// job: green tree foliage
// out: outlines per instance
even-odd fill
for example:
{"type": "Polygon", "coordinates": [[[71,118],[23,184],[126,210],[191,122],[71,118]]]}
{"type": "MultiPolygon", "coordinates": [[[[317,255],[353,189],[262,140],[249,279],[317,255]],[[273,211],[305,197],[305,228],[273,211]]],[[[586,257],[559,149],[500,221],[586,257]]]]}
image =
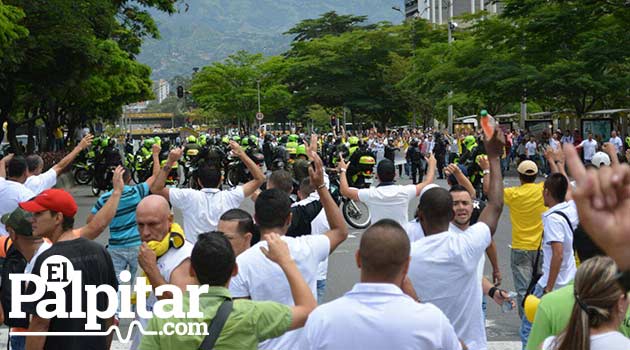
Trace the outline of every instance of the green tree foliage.
{"type": "Polygon", "coordinates": [[[22,0],[7,0],[12,17],[3,16],[6,5],[0,5],[0,28],[12,28],[7,24],[12,20],[23,29],[22,34],[0,50],[3,54],[0,75],[4,78],[0,84],[0,123],[8,122],[9,139],[15,144],[15,129],[20,126],[26,126],[29,134],[33,134],[36,123],[43,122],[48,137],[42,141],[45,150],[53,137],[52,132],[60,125],[68,126],[70,136],[74,128],[82,123],[88,123],[97,118],[109,120],[117,119],[122,105],[152,97],[149,67],[134,61],[133,56],[145,36],[158,36],[157,29],[146,11],[149,7],[168,12],[174,12],[173,2],[165,0],[149,0],[130,3],[126,1],[94,0],[77,1],[67,0],[52,0],[44,2],[37,2],[22,0]],[[130,41],[121,40],[122,34],[137,44],[129,46],[130,41]],[[145,6],[142,10],[131,13],[138,5],[145,6]],[[7,58],[11,60],[9,65],[4,63],[7,58]]]}
{"type": "Polygon", "coordinates": [[[285,68],[284,61],[279,56],[266,59],[260,54],[253,55],[246,52],[240,51],[223,62],[217,63],[204,68],[195,75],[192,84],[192,91],[195,100],[200,107],[207,111],[215,111],[228,116],[231,122],[239,120],[246,126],[251,126],[258,108],[258,97],[257,82],[260,81],[261,101],[261,109],[267,116],[272,116],[280,110],[286,109],[290,104],[291,95],[282,81],[285,74],[285,68]]]}
{"type": "Polygon", "coordinates": [[[340,15],[333,11],[331,11],[321,15],[318,19],[305,19],[283,34],[295,35],[294,42],[308,41],[330,35],[337,36],[355,29],[374,29],[375,25],[360,25],[367,20],[367,16],[340,15]]]}

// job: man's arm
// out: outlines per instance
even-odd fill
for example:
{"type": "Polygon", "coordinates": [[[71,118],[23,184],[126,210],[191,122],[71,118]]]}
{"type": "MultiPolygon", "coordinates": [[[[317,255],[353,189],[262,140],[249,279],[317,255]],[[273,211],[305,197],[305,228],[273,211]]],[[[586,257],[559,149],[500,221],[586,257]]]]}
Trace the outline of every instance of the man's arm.
{"type": "Polygon", "coordinates": [[[554,286],[560,270],[563,259],[563,243],[559,242],[551,242],[552,254],[550,265],[550,269],[547,284],[544,289],[544,292],[547,293],[553,291],[554,286]]]}
{"type": "Polygon", "coordinates": [[[459,185],[463,186],[470,194],[472,198],[476,198],[476,191],[474,187],[468,178],[463,174],[461,170],[457,164],[450,164],[446,167],[445,172],[449,174],[453,174],[457,181],[459,185]]]}
{"type": "Polygon", "coordinates": [[[431,153],[428,158],[426,156],[425,159],[428,163],[427,175],[424,181],[416,185],[416,197],[420,196],[421,193],[423,188],[429,184],[433,183],[435,175],[437,161],[433,154],[434,153],[431,153]]]}
{"type": "Polygon", "coordinates": [[[94,135],[89,134],[85,136],[73,150],[56,164],[52,167],[59,176],[64,169],[71,164],[74,160],[80,153],[82,151],[90,146],[94,135]]]}
{"type": "Polygon", "coordinates": [[[494,135],[490,140],[486,140],[486,150],[490,166],[490,173],[489,190],[487,194],[489,200],[486,207],[482,212],[478,221],[488,224],[492,236],[495,233],[503,207],[503,184],[500,165],[500,157],[502,154],[505,143],[505,138],[503,133],[500,129],[496,129],[494,135]]]}
{"type": "Polygon", "coordinates": [[[148,186],[150,189],[153,184],[160,170],[160,167],[159,154],[161,150],[160,146],[156,144],[155,143],[152,147],[152,163],[153,161],[152,170],[152,174],[145,182],[148,186]]]}
{"type": "Polygon", "coordinates": [[[309,171],[310,182],[316,189],[325,212],[330,229],[325,234],[330,240],[330,255],[348,236],[348,230],[343,217],[339,208],[326,187],[324,181],[323,162],[316,152],[310,150],[310,157],[313,161],[315,168],[309,167],[308,171],[309,171]]]}
{"type": "Polygon", "coordinates": [[[283,241],[279,235],[272,233],[267,236],[268,249],[264,247],[259,247],[265,256],[279,265],[287,278],[291,290],[292,296],[295,306],[291,307],[292,315],[291,323],[289,329],[292,330],[303,327],[309,315],[316,307],[317,303],[308,285],[301,274],[295,262],[290,255],[287,243],[283,241]]]}
{"type": "Polygon", "coordinates": [[[609,142],[602,144],[602,148],[604,152],[608,155],[611,161],[611,166],[618,165],[620,164],[618,155],[617,154],[615,145],[609,142]]]}
{"type": "Polygon", "coordinates": [[[2,178],[6,179],[6,167],[9,161],[13,158],[14,154],[8,154],[0,160],[0,178],[2,178]]]}
{"type": "Polygon", "coordinates": [[[339,173],[340,187],[340,191],[341,195],[352,200],[359,201],[359,195],[358,197],[359,190],[356,188],[350,187],[347,178],[347,169],[350,163],[345,163],[345,161],[340,154],[340,158],[338,162],[339,173]]]}
{"type": "MultiPolygon", "coordinates": [[[[50,321],[51,320],[42,318],[36,315],[33,315],[29,323],[28,332],[45,332],[49,331],[50,321]]],[[[43,350],[46,340],[46,336],[30,336],[26,338],[26,350],[43,350]]]]}
{"type": "Polygon", "coordinates": [[[243,185],[242,188],[245,197],[249,197],[265,182],[265,178],[264,174],[261,169],[242,149],[235,141],[230,141],[230,147],[232,148],[232,152],[239,157],[239,158],[244,164],[250,172],[253,177],[253,179],[243,185]]]}
{"type": "Polygon", "coordinates": [[[124,183],[122,179],[122,174],[125,168],[119,166],[115,169],[112,181],[114,187],[111,195],[103,207],[94,215],[88,216],[87,224],[75,231],[80,237],[86,238],[92,240],[96,239],[108,226],[114,217],[115,217],[118,206],[124,187],[124,183]]]}
{"type": "Polygon", "coordinates": [[[181,157],[183,153],[183,148],[179,147],[170,151],[168,157],[166,164],[162,167],[155,178],[154,182],[150,188],[151,193],[160,195],[169,200],[169,189],[165,188],[166,180],[173,166],[181,157]]]}
{"type": "Polygon", "coordinates": [[[483,295],[488,295],[492,294],[491,297],[496,304],[501,305],[503,302],[508,301],[511,303],[513,308],[515,308],[516,304],[514,300],[509,297],[508,293],[504,290],[496,288],[496,286],[491,283],[487,278],[483,277],[482,280],[482,287],[483,295]],[[493,293],[489,292],[494,288],[493,293]]]}
{"type": "Polygon", "coordinates": [[[490,246],[486,250],[486,254],[491,263],[493,272],[493,283],[497,286],[501,284],[502,280],[500,269],[498,262],[498,257],[495,240],[492,240],[490,246]]]}

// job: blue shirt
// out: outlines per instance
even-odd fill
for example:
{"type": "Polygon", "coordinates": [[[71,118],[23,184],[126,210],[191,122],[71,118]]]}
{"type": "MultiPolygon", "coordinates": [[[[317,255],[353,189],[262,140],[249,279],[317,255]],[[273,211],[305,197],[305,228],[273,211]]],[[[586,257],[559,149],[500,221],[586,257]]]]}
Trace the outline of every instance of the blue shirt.
{"type": "MultiPolygon", "coordinates": [[[[110,232],[109,246],[114,247],[133,247],[141,245],[141,241],[139,233],[137,229],[135,212],[137,206],[142,199],[150,194],[149,187],[145,182],[134,186],[125,185],[116,213],[109,226],[110,232]]],[[[96,214],[104,205],[111,195],[112,190],[103,194],[92,208],[91,213],[96,214]]]]}

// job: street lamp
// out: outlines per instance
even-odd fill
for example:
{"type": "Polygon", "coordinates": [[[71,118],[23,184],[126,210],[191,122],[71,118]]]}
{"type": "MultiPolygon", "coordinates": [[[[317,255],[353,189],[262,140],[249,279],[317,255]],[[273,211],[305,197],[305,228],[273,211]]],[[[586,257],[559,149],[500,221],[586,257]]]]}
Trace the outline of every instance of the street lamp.
{"type": "MultiPolygon", "coordinates": [[[[451,45],[453,41],[453,37],[452,32],[458,27],[457,23],[452,21],[453,15],[453,0],[449,0],[449,10],[448,33],[448,44],[451,45]]],[[[451,133],[453,132],[453,105],[449,103],[448,110],[448,120],[447,122],[448,132],[451,133]]],[[[453,92],[449,90],[448,96],[450,100],[452,98],[453,92]]]]}

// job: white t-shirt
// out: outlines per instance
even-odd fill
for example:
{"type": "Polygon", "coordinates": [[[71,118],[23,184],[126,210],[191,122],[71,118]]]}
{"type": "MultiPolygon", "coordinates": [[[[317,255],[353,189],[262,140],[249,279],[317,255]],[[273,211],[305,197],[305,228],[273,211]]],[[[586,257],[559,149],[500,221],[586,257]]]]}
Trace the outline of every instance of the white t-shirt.
{"type": "MultiPolygon", "coordinates": [[[[326,215],[325,210],[321,209],[317,216],[311,221],[311,235],[320,235],[325,233],[330,230],[330,227],[326,215]]],[[[319,264],[318,271],[318,275],[317,280],[327,280],[328,260],[328,256],[324,261],[319,264]]],[[[292,207],[309,204],[314,200],[319,200],[319,195],[318,197],[317,192],[313,192],[309,197],[303,200],[296,203],[292,204],[292,207]],[[316,197],[313,196],[315,193],[316,197]]]]}
{"type": "Polygon", "coordinates": [[[461,345],[447,317],[434,305],[426,303],[419,303],[403,293],[400,288],[392,284],[380,283],[356,283],[353,289],[340,298],[318,307],[310,314],[304,329],[304,348],[315,350],[343,350],[354,349],[371,350],[394,349],[400,350],[425,349],[461,349],[461,345]]]}
{"type": "Polygon", "coordinates": [[[183,217],[184,232],[188,241],[194,245],[199,234],[216,230],[220,218],[222,214],[231,209],[238,208],[244,199],[244,194],[242,186],[238,186],[232,190],[224,191],[214,188],[207,188],[200,190],[171,188],[169,191],[170,202],[172,206],[181,210],[183,217]]]}
{"type": "Polygon", "coordinates": [[[417,196],[417,192],[416,185],[389,185],[387,186],[373,187],[365,189],[359,189],[358,194],[359,200],[367,205],[370,211],[371,217],[371,222],[375,223],[382,219],[391,219],[398,222],[404,228],[409,220],[408,217],[409,202],[417,196]]]}
{"type": "Polygon", "coordinates": [[[552,207],[543,213],[542,218],[544,229],[542,251],[543,249],[543,274],[537,283],[543,288],[547,286],[552,255],[551,242],[559,242],[563,244],[563,258],[559,272],[553,288],[555,290],[568,284],[574,277],[577,269],[574,256],[573,247],[573,231],[579,224],[579,219],[576,206],[574,201],[560,203],[552,207]],[[563,212],[570,220],[572,227],[569,227],[567,221],[559,213],[551,214],[559,211],[563,212]]]}
{"type": "Polygon", "coordinates": [[[526,145],[526,155],[529,157],[536,155],[536,150],[537,146],[536,142],[529,141],[526,145]]]}
{"type": "MultiPolygon", "coordinates": [[[[0,217],[5,214],[13,212],[18,207],[18,203],[27,201],[36,196],[36,194],[22,184],[17,182],[0,177],[0,217]]],[[[0,223],[0,235],[8,235],[4,224],[0,223]]]]}
{"type": "MultiPolygon", "coordinates": [[[[485,254],[482,254],[482,255],[477,265],[476,274],[479,281],[481,281],[483,277],[485,265],[485,254]]],[[[458,234],[464,234],[465,232],[460,229],[455,225],[451,222],[449,225],[449,231],[458,234]]],[[[482,294],[482,298],[483,300],[483,296],[482,294]]]]}
{"type": "Polygon", "coordinates": [[[28,177],[23,185],[36,194],[36,195],[47,189],[51,188],[56,185],[57,179],[57,174],[55,170],[51,168],[47,171],[39,175],[33,176],[28,177]]]}
{"type": "Polygon", "coordinates": [[[483,350],[487,349],[487,343],[481,307],[482,291],[481,285],[477,272],[479,262],[491,241],[490,229],[486,224],[481,222],[472,226],[463,233],[445,232],[428,236],[411,244],[411,260],[408,275],[418,295],[423,302],[432,303],[442,310],[451,322],[458,336],[470,350],[483,350]]]}
{"type": "Polygon", "coordinates": [[[560,145],[560,142],[552,138],[549,139],[549,144],[551,148],[555,150],[559,149],[560,145]]]}
{"type": "MultiPolygon", "coordinates": [[[[167,283],[169,283],[172,272],[178,267],[187,259],[191,257],[193,246],[190,242],[185,241],[184,245],[178,249],[171,248],[162,256],[157,261],[157,266],[161,275],[167,283]]],[[[134,350],[139,347],[142,336],[138,330],[134,328],[133,339],[130,350],[134,350]]],[[[153,307],[157,301],[157,297],[155,296],[154,291],[151,291],[146,302],[146,310],[150,312],[153,310],[153,307]]],[[[136,314],[136,319],[142,324],[143,329],[147,329],[149,319],[142,318],[136,314]]]]}
{"type": "MultiPolygon", "coordinates": [[[[234,298],[249,297],[256,301],[273,301],[293,307],[294,303],[288,281],[283,271],[277,264],[266,258],[259,247],[267,247],[267,241],[261,241],[248,249],[237,257],[236,261],[239,268],[238,274],[231,280],[229,288],[231,294],[234,298]]],[[[314,297],[316,296],[316,285],[319,264],[327,258],[330,252],[330,241],[326,235],[307,235],[295,238],[283,236],[282,238],[288,245],[290,253],[302,275],[312,292],[314,297]]],[[[259,344],[259,349],[266,350],[290,350],[299,349],[302,336],[302,329],[286,332],[283,336],[264,341],[259,344]]]]}
{"type": "Polygon", "coordinates": [[[621,153],[623,149],[623,143],[620,137],[616,136],[615,138],[611,137],[609,140],[609,142],[615,146],[616,150],[617,153],[621,153]]]}
{"type": "MultiPolygon", "coordinates": [[[[630,349],[630,339],[626,338],[622,333],[614,331],[590,336],[590,350],[625,350],[630,349]]],[[[542,348],[544,350],[555,350],[553,342],[556,338],[555,336],[551,336],[546,339],[543,343],[542,348]]]]}
{"type": "Polygon", "coordinates": [[[584,158],[586,160],[592,160],[593,157],[596,152],[596,149],[598,144],[597,143],[594,139],[590,141],[588,139],[581,141],[580,146],[583,146],[584,158]]]}
{"type": "Polygon", "coordinates": [[[412,243],[425,237],[423,230],[420,223],[417,219],[416,219],[409,221],[404,227],[407,234],[411,243],[412,243]]]}

